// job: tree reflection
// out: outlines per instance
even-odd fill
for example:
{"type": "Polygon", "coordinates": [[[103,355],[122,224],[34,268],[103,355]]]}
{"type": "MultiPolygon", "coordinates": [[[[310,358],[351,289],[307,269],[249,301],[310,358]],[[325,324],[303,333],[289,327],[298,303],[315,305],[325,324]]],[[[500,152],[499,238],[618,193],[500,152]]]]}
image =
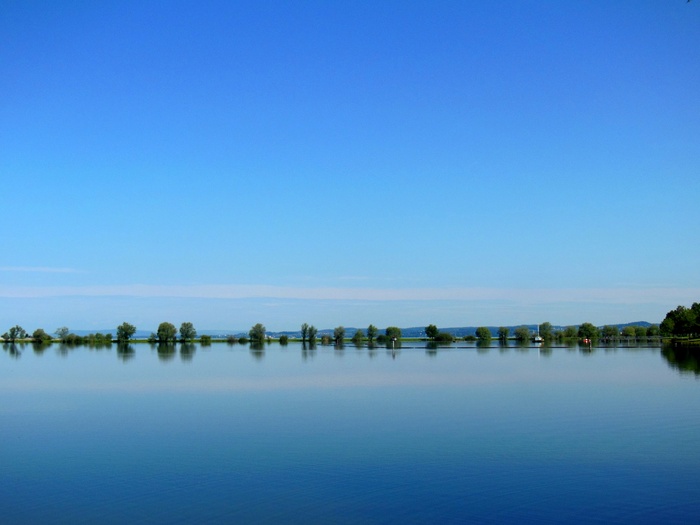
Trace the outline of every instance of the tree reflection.
{"type": "Polygon", "coordinates": [[[264,343],[250,343],[250,352],[253,357],[257,360],[263,360],[265,353],[264,343]]]}
{"type": "Polygon", "coordinates": [[[677,369],[682,373],[692,373],[697,376],[700,375],[700,346],[677,346],[665,345],[660,352],[671,368],[677,369]]]}
{"type": "Polygon", "coordinates": [[[132,344],[117,344],[117,355],[119,359],[125,362],[131,359],[135,356],[135,350],[132,344]]]}
{"type": "Polygon", "coordinates": [[[172,343],[160,343],[157,348],[158,358],[162,361],[170,361],[175,357],[176,353],[176,346],[172,343]]]}
{"type": "Polygon", "coordinates": [[[180,356],[182,361],[190,361],[192,360],[196,350],[196,345],[192,343],[182,343],[180,347],[180,356]]]}

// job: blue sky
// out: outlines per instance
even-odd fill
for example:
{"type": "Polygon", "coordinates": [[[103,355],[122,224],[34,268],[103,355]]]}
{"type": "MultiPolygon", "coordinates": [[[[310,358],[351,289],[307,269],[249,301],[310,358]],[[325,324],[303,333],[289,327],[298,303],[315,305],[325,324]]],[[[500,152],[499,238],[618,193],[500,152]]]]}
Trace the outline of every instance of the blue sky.
{"type": "Polygon", "coordinates": [[[297,329],[303,321],[321,328],[339,326],[510,325],[548,321],[561,324],[661,321],[668,310],[700,300],[700,246],[697,241],[700,193],[700,3],[683,1],[353,2],[145,1],[133,2],[3,2],[0,11],[0,167],[4,189],[0,212],[3,246],[0,256],[0,327],[105,329],[127,321],[144,330],[154,330],[161,321],[191,321],[200,329],[245,330],[258,321],[271,330],[297,329]]]}

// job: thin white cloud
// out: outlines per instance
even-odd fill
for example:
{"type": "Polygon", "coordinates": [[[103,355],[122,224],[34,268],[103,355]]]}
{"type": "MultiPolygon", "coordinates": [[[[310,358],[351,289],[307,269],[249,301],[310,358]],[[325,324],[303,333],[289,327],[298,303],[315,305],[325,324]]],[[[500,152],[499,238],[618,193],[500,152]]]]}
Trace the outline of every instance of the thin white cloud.
{"type": "Polygon", "coordinates": [[[78,273],[78,271],[74,269],[70,268],[54,267],[38,267],[16,266],[5,266],[0,268],[0,272],[12,272],[35,273],[78,273]]]}
{"type": "Polygon", "coordinates": [[[555,303],[578,303],[639,304],[660,302],[674,304],[682,304],[700,295],[700,288],[623,287],[609,288],[569,288],[557,289],[535,288],[394,288],[328,287],[291,287],[264,285],[133,285],[70,286],[0,286],[0,297],[9,298],[74,297],[106,297],[110,296],[156,298],[239,299],[249,299],[264,298],[268,299],[350,301],[500,301],[531,305],[555,303]]]}

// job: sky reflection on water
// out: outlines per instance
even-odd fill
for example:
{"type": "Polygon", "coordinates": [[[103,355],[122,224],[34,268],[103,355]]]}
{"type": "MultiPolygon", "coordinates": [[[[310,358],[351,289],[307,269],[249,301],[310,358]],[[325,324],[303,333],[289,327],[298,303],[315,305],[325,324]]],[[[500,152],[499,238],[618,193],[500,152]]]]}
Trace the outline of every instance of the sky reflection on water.
{"type": "Polygon", "coordinates": [[[7,401],[0,409],[3,472],[0,481],[13,490],[0,496],[0,507],[11,522],[83,521],[121,522],[146,518],[155,523],[256,521],[377,523],[570,521],[585,522],[686,522],[700,511],[700,489],[694,488],[700,469],[700,427],[688,411],[700,401],[699,381],[670,367],[657,349],[577,351],[557,348],[545,357],[536,350],[441,349],[431,356],[423,349],[405,348],[395,355],[380,348],[372,358],[366,350],[321,348],[305,360],[298,345],[266,347],[262,360],[243,347],[197,347],[191,360],[163,360],[147,345],[135,345],[132,357],[124,363],[114,349],[26,352],[18,359],[0,356],[0,390],[7,401]]]}

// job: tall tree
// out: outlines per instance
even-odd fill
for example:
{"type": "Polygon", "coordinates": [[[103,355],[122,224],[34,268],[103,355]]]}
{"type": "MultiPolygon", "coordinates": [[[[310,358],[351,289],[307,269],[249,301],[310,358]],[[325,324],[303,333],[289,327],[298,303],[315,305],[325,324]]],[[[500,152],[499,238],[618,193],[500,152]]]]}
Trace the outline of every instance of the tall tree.
{"type": "Polygon", "coordinates": [[[553,338],[553,328],[551,322],[544,322],[538,326],[539,334],[544,340],[549,341],[553,338]]]}
{"type": "Polygon", "coordinates": [[[181,340],[184,342],[188,342],[194,340],[196,337],[197,333],[192,323],[190,322],[183,322],[180,327],[179,331],[181,340]]]}
{"type": "Polygon", "coordinates": [[[388,339],[393,340],[391,339],[395,339],[397,340],[401,339],[401,329],[397,327],[393,326],[392,326],[385,328],[385,333],[388,339]]]}
{"type": "Polygon", "coordinates": [[[578,337],[584,339],[599,339],[599,331],[597,327],[589,322],[585,322],[579,326],[578,333],[578,337]]]}
{"type": "Polygon", "coordinates": [[[476,336],[478,340],[483,341],[489,341],[493,338],[491,332],[488,327],[481,326],[483,327],[478,327],[476,330],[476,336]]]}
{"type": "Polygon", "coordinates": [[[308,335],[309,330],[309,326],[306,322],[301,325],[301,333],[302,343],[306,342],[308,335]]]}
{"type": "Polygon", "coordinates": [[[371,345],[376,337],[378,332],[378,331],[377,327],[372,324],[370,324],[367,329],[367,333],[368,343],[371,345]]]}
{"type": "Polygon", "coordinates": [[[519,326],[521,327],[516,328],[514,332],[515,338],[517,341],[521,342],[528,341],[530,338],[530,331],[528,327],[526,326],[519,326]]]}
{"type": "Polygon", "coordinates": [[[171,323],[167,322],[161,322],[157,330],[157,338],[160,343],[165,343],[174,342],[176,338],[177,330],[175,326],[171,323]]]}
{"type": "Polygon", "coordinates": [[[499,341],[503,342],[507,341],[509,334],[509,328],[507,327],[499,327],[498,332],[498,337],[499,341]]]}
{"type": "Polygon", "coordinates": [[[343,326],[339,326],[334,329],[334,340],[336,345],[342,345],[345,335],[345,329],[343,326]]]}
{"type": "Polygon", "coordinates": [[[362,331],[358,329],[355,333],[352,338],[352,342],[357,346],[361,345],[363,341],[363,336],[364,338],[362,331]]]}
{"type": "Polygon", "coordinates": [[[315,326],[311,325],[308,329],[308,337],[309,343],[313,345],[314,344],[316,343],[318,330],[315,326]]]}
{"type": "Polygon", "coordinates": [[[266,327],[260,323],[258,323],[252,327],[249,332],[249,337],[252,343],[257,344],[264,342],[266,333],[266,327]]]}
{"type": "Polygon", "coordinates": [[[56,335],[61,342],[65,342],[65,338],[68,336],[70,332],[68,327],[63,326],[63,327],[58,328],[55,332],[56,335]]]}
{"type": "Polygon", "coordinates": [[[20,325],[15,325],[9,329],[7,333],[9,340],[13,343],[18,339],[23,339],[27,337],[27,333],[20,325]]]}
{"type": "Polygon", "coordinates": [[[136,327],[126,322],[125,322],[117,327],[117,339],[118,343],[122,344],[127,343],[136,332],[136,327]]]}
{"type": "Polygon", "coordinates": [[[433,340],[436,338],[439,332],[437,326],[433,324],[429,324],[425,329],[426,336],[430,339],[433,340]]]}
{"type": "Polygon", "coordinates": [[[602,335],[604,338],[611,339],[616,339],[618,338],[620,334],[619,329],[615,326],[609,325],[605,325],[602,329],[602,335]]]}

